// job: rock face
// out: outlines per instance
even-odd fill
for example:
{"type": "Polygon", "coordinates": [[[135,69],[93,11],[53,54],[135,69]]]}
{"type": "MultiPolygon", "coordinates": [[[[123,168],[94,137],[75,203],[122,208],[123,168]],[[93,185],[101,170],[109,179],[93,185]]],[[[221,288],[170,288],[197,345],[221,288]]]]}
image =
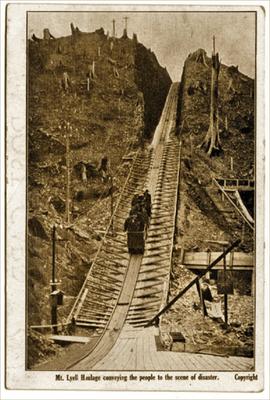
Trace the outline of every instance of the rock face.
{"type": "MultiPolygon", "coordinates": [[[[46,324],[50,322],[49,300],[51,272],[51,227],[56,224],[56,254],[57,278],[62,280],[61,288],[70,299],[77,294],[94,257],[100,238],[100,232],[104,232],[110,218],[111,202],[107,195],[113,192],[104,176],[99,171],[100,162],[104,157],[108,157],[110,173],[115,176],[115,192],[121,187],[128,173],[128,165],[122,163],[122,158],[138,148],[142,141],[151,136],[159,119],[171,82],[166,70],[160,66],[155,56],[135,39],[129,39],[126,34],[122,39],[112,38],[105,34],[103,28],[91,33],[82,32],[72,24],[71,29],[72,33],[69,37],[54,38],[46,31],[45,39],[36,38],[28,42],[29,73],[28,78],[28,215],[29,219],[28,238],[28,325],[46,324]],[[70,218],[73,225],[68,232],[63,227],[66,222],[67,165],[69,160],[70,169],[70,218]],[[81,199],[77,199],[77,193],[88,193],[81,199]],[[78,232],[86,232],[83,238],[78,232]]],[[[60,310],[60,320],[69,313],[73,300],[68,300],[60,310]]]]}

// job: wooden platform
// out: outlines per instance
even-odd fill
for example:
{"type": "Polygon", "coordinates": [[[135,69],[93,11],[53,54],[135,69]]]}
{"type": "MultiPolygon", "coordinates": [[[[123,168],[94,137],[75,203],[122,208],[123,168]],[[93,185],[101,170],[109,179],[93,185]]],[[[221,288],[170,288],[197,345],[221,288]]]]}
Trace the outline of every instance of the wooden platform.
{"type": "MultiPolygon", "coordinates": [[[[208,265],[212,262],[219,256],[220,256],[221,252],[184,252],[183,263],[186,268],[193,269],[206,269],[208,265]]],[[[233,270],[242,270],[246,271],[249,270],[254,270],[255,265],[254,253],[233,252],[226,256],[226,263],[227,267],[233,270]]],[[[213,270],[219,270],[223,269],[223,259],[217,265],[213,267],[213,270]]]]}
{"type": "Polygon", "coordinates": [[[243,191],[254,191],[255,185],[254,179],[242,179],[222,178],[216,178],[216,181],[222,186],[225,191],[236,191],[234,190],[243,191]]]}
{"type": "MultiPolygon", "coordinates": [[[[167,351],[157,351],[156,347],[155,336],[159,336],[158,328],[152,327],[142,329],[138,328],[133,328],[126,325],[122,331],[117,341],[109,353],[103,359],[93,366],[93,370],[131,370],[136,371],[140,370],[147,371],[192,371],[196,370],[203,371],[248,371],[252,370],[254,362],[253,358],[239,357],[227,357],[210,355],[186,353],[167,351]]],[[[84,366],[87,370],[87,365],[84,366]]]]}

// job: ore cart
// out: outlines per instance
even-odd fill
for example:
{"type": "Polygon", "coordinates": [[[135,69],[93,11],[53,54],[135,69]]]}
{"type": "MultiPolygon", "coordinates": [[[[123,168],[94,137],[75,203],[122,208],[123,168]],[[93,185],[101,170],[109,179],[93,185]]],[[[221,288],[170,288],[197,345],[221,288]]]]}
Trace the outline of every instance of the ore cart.
{"type": "Polygon", "coordinates": [[[145,237],[145,231],[135,231],[137,232],[128,231],[127,234],[127,241],[128,249],[130,254],[142,254],[144,253],[145,237]]]}

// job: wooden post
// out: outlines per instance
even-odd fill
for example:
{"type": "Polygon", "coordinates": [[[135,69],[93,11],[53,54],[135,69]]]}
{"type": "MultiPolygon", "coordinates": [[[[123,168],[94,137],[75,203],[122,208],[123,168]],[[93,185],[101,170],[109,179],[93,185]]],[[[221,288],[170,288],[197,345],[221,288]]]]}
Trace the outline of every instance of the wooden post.
{"type": "MultiPolygon", "coordinates": [[[[228,325],[228,294],[225,293],[224,296],[224,314],[226,328],[228,325]]],[[[223,259],[224,261],[224,273],[225,289],[226,287],[226,280],[227,276],[226,271],[227,271],[226,264],[226,256],[225,254],[223,259]]],[[[225,248],[222,250],[225,251],[225,248]]]]}
{"type": "Polygon", "coordinates": [[[115,19],[112,20],[113,26],[113,30],[112,37],[115,38],[115,19]]]}
{"type": "Polygon", "coordinates": [[[114,178],[110,177],[111,184],[110,189],[111,205],[111,229],[113,235],[114,233],[114,223],[113,218],[114,206],[113,189],[113,179],[114,178]]]}
{"type": "Polygon", "coordinates": [[[98,57],[102,56],[101,55],[101,48],[102,47],[98,46],[98,57]]]}
{"type": "Polygon", "coordinates": [[[118,103],[118,117],[120,120],[120,113],[121,107],[120,98],[119,96],[118,103]]]}
{"type": "Polygon", "coordinates": [[[227,133],[228,130],[228,118],[226,114],[225,119],[225,129],[227,133]]]}
{"type": "Polygon", "coordinates": [[[87,91],[90,91],[90,79],[88,76],[87,81],[87,91]]]}
{"type": "MultiPolygon", "coordinates": [[[[52,294],[56,289],[56,282],[55,263],[55,259],[56,251],[55,253],[56,245],[56,228],[54,224],[52,231],[52,273],[51,290],[52,294]]],[[[52,333],[56,334],[58,333],[57,326],[57,305],[52,302],[51,307],[51,325],[53,325],[52,329],[52,333]]]]}
{"type": "Polygon", "coordinates": [[[203,313],[204,317],[208,315],[207,313],[207,309],[206,308],[205,303],[202,292],[200,282],[198,279],[196,282],[196,285],[200,301],[201,306],[203,313]]]}
{"type": "Polygon", "coordinates": [[[191,132],[190,137],[190,156],[192,159],[193,153],[193,136],[191,132]]]}
{"type": "Polygon", "coordinates": [[[233,157],[230,157],[230,168],[232,172],[234,168],[233,160],[233,157]]]}
{"type": "MultiPolygon", "coordinates": [[[[211,250],[207,251],[207,265],[209,266],[211,262],[211,251],[209,251],[211,250]]],[[[207,272],[206,277],[206,279],[210,279],[210,272],[211,271],[207,272]]]]}
{"type": "Polygon", "coordinates": [[[245,235],[245,222],[244,220],[242,224],[241,239],[241,243],[245,242],[244,241],[245,235]]]}
{"type": "Polygon", "coordinates": [[[251,296],[255,296],[255,275],[254,266],[251,272],[251,296]]]}
{"type": "Polygon", "coordinates": [[[69,123],[67,127],[66,140],[66,185],[66,220],[68,226],[70,223],[70,146],[69,127],[69,123]]]}
{"type": "Polygon", "coordinates": [[[215,52],[215,36],[213,36],[213,47],[212,62],[211,85],[210,110],[209,128],[202,143],[200,146],[206,149],[208,155],[211,156],[214,150],[219,152],[221,148],[220,138],[219,131],[219,120],[218,101],[219,97],[218,92],[218,80],[220,68],[219,54],[215,52]]]}
{"type": "Polygon", "coordinates": [[[127,20],[130,18],[126,16],[127,17],[122,18],[125,20],[125,30],[127,34],[127,20]]]}

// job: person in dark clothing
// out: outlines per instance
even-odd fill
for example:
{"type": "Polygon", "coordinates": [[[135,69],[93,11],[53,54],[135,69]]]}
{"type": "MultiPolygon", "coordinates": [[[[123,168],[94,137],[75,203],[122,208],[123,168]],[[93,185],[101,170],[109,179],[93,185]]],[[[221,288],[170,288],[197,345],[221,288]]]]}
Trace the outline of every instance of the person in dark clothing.
{"type": "Polygon", "coordinates": [[[131,204],[133,206],[137,204],[139,195],[137,194],[135,194],[132,199],[131,204]]]}
{"type": "Polygon", "coordinates": [[[142,218],[144,222],[144,224],[148,229],[149,223],[149,217],[148,212],[145,206],[143,205],[142,205],[140,213],[140,215],[142,218]]]}
{"type": "Polygon", "coordinates": [[[145,220],[143,215],[142,213],[138,213],[136,216],[136,223],[137,231],[142,232],[140,231],[144,231],[145,224],[145,220]]]}
{"type": "Polygon", "coordinates": [[[124,227],[124,231],[135,231],[136,229],[136,217],[135,215],[131,215],[125,220],[124,227]]]}
{"type": "Polygon", "coordinates": [[[141,212],[141,205],[137,203],[138,204],[133,205],[130,211],[130,215],[136,215],[141,212]]]}
{"type": "Polygon", "coordinates": [[[145,206],[147,213],[150,218],[151,214],[151,195],[147,189],[144,193],[144,198],[145,206]]]}

